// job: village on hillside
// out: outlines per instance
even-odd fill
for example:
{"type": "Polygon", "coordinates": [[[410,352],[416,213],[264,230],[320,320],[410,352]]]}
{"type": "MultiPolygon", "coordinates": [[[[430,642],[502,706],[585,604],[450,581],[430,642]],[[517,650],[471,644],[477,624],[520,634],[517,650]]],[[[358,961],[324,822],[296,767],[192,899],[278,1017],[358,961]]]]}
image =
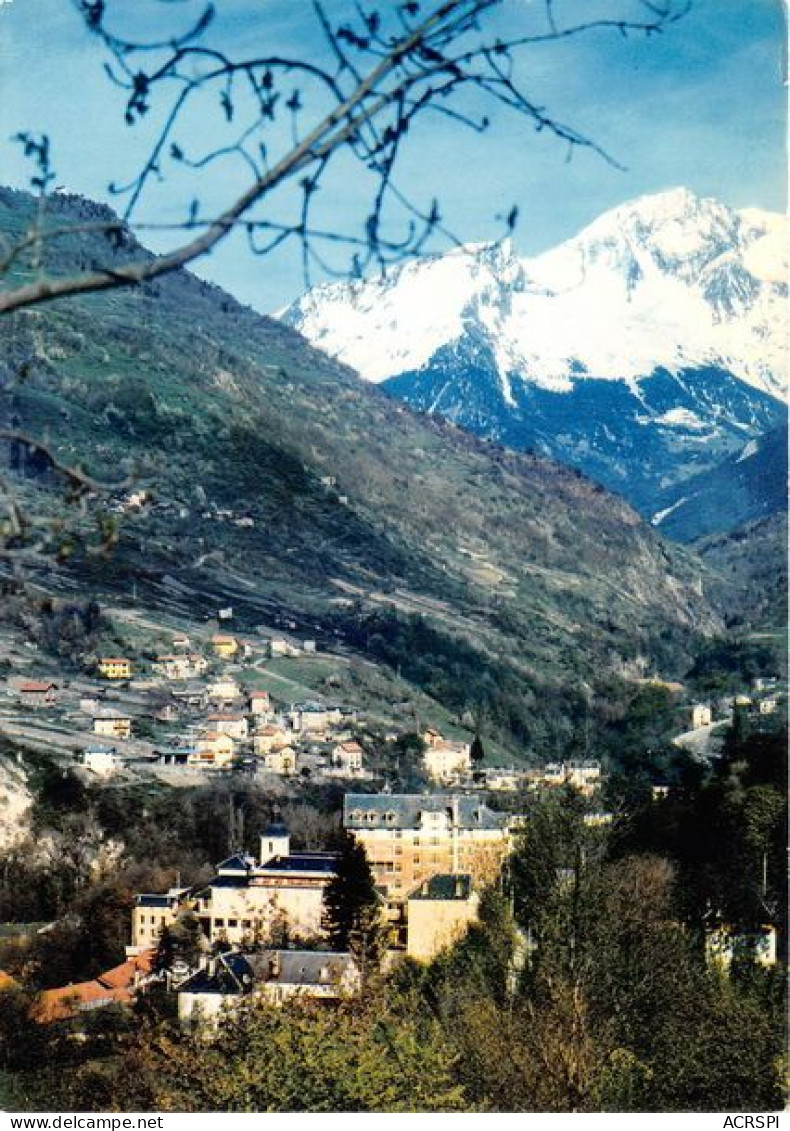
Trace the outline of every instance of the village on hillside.
{"type": "MultiPolygon", "coordinates": [[[[239,775],[260,782],[286,799],[308,785],[335,784],[343,793],[342,826],[348,842],[362,847],[375,888],[378,960],[386,967],[401,957],[427,962],[460,938],[476,920],[484,890],[500,881],[525,820],[513,807],[524,794],[566,788],[583,798],[589,827],[605,827],[613,819],[602,804],[603,766],[594,757],[521,766],[499,764],[485,753],[480,736],[454,727],[450,738],[438,726],[405,717],[402,727],[374,725],[358,702],[334,702],[310,683],[310,664],[319,673],[332,658],[313,641],[288,634],[232,632],[230,609],[199,630],[143,633],[136,648],[98,655],[77,675],[23,645],[6,653],[6,694],[0,702],[0,734],[30,749],[43,750],[85,780],[122,783],[149,780],[177,787],[239,775]],[[411,755],[412,792],[393,788],[392,767],[405,748],[411,755]],[[295,686],[305,689],[304,699],[290,698],[295,686]],[[292,663],[293,680],[282,674],[292,663]]],[[[256,856],[239,849],[218,863],[209,881],[137,894],[129,923],[125,962],[89,981],[45,990],[36,1008],[40,1022],[71,1020],[104,1005],[129,1003],[154,985],[174,995],[182,1022],[211,1017],[253,994],[276,1004],[294,995],[330,999],[357,992],[366,975],[366,943],[331,946],[326,900],[343,869],[337,850],[294,850],[287,825],[277,820],[266,827],[256,856]]],[[[679,709],[676,743],[697,759],[715,759],[723,728],[738,709],[760,717],[774,713],[787,692],[776,680],[758,679],[748,693],[711,703],[695,702],[679,709]]],[[[708,939],[710,953],[727,965],[738,948],[738,936],[719,927],[708,939]]],[[[776,931],[769,926],[752,944],[764,966],[776,962],[776,931]]],[[[522,962],[530,944],[525,935],[516,951],[522,962]]],[[[653,797],[665,796],[667,785],[655,782],[653,797]]]]}

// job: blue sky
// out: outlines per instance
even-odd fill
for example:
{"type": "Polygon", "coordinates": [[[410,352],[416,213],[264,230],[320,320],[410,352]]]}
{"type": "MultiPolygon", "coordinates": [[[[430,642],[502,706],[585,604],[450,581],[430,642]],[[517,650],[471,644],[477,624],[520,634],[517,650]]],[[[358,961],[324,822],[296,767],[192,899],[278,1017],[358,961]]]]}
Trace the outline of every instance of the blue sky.
{"type": "MultiPolygon", "coordinates": [[[[435,114],[425,116],[413,134],[400,174],[400,184],[422,203],[438,195],[449,228],[466,242],[496,238],[502,227],[499,218],[517,203],[521,215],[514,242],[521,253],[534,254],[573,234],[601,212],[631,198],[679,185],[737,207],[785,208],[784,28],[782,0],[695,0],[690,15],[651,40],[602,33],[534,47],[522,59],[520,74],[525,89],[558,119],[591,136],[626,168],[612,168],[593,153],[578,151],[568,164],[565,146],[505,110],[494,113],[491,131],[480,137],[435,114]]],[[[87,35],[68,0],[5,0],[0,6],[0,180],[24,188],[31,173],[9,137],[20,129],[49,133],[58,185],[119,206],[107,190],[108,182],[129,179],[144,155],[159,112],[132,129],[123,124],[123,95],[107,81],[98,45],[87,35]]],[[[232,50],[321,52],[308,0],[216,0],[219,13],[212,37],[232,50]]],[[[241,239],[235,237],[196,268],[258,309],[269,312],[293,300],[304,287],[297,247],[260,260],[250,255],[241,239]]],[[[323,222],[350,231],[366,214],[368,184],[346,161],[322,192],[323,222]]],[[[194,0],[109,0],[113,18],[153,34],[201,9],[194,0]]],[[[143,221],[182,216],[197,187],[174,167],[165,182],[144,198],[135,218],[143,221]]],[[[240,170],[231,162],[215,165],[201,175],[200,195],[207,212],[222,205],[245,185],[240,170]]],[[[185,148],[223,140],[223,117],[215,101],[183,127],[185,148]]],[[[558,12],[635,11],[639,0],[554,0],[558,12]]],[[[499,26],[513,32],[534,18],[537,0],[504,0],[499,26]]],[[[330,13],[342,13],[347,0],[327,0],[330,13]]],[[[145,243],[164,249],[163,238],[146,233],[145,243]]]]}

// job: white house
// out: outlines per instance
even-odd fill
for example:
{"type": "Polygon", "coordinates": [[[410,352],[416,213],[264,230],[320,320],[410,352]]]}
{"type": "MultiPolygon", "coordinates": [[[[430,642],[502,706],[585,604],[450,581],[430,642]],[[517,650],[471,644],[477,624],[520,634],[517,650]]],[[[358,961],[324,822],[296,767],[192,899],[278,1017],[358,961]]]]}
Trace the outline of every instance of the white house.
{"type": "Polygon", "coordinates": [[[448,740],[430,730],[423,736],[426,744],[423,756],[423,763],[426,774],[436,782],[449,782],[458,777],[467,776],[471,771],[471,744],[464,742],[448,740]]]}
{"type": "Polygon", "coordinates": [[[363,760],[364,752],[361,746],[355,741],[339,743],[331,752],[331,765],[345,774],[352,775],[362,772],[363,760]]]}
{"type": "Polygon", "coordinates": [[[696,703],[691,707],[691,729],[697,729],[712,725],[712,711],[709,704],[696,703]]]}
{"type": "Polygon", "coordinates": [[[185,1025],[200,1022],[211,1025],[241,1002],[250,999],[279,1004],[295,996],[328,999],[335,999],[358,991],[361,983],[359,971],[351,954],[341,952],[268,949],[260,952],[244,954],[233,951],[204,959],[201,969],[177,986],[179,1021],[185,1025]]]}
{"type": "Polygon", "coordinates": [[[80,762],[87,769],[101,776],[109,776],[116,770],[118,763],[116,748],[94,745],[87,747],[80,756],[80,762]]]}

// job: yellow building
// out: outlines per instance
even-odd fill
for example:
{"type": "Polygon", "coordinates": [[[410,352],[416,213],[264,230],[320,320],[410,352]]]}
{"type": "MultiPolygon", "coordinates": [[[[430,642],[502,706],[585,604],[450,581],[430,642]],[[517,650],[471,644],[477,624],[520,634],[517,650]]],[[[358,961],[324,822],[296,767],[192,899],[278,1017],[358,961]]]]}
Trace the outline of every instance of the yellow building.
{"type": "Polygon", "coordinates": [[[232,761],[235,750],[235,741],[228,735],[217,730],[206,732],[200,735],[196,743],[197,761],[201,764],[214,765],[220,767],[228,765],[232,761]]]}
{"type": "Polygon", "coordinates": [[[295,751],[287,746],[282,748],[272,749],[263,756],[264,769],[282,776],[290,776],[296,773],[297,763],[297,757],[295,751]]]}
{"type": "Polygon", "coordinates": [[[390,899],[402,899],[419,884],[437,874],[468,873],[480,887],[496,879],[505,860],[512,850],[509,816],[489,810],[474,797],[442,795],[382,795],[347,794],[344,799],[344,825],[364,847],[377,884],[387,889],[390,899]]]}
{"type": "Polygon", "coordinates": [[[419,960],[429,961],[442,949],[458,941],[466,932],[470,924],[477,919],[479,896],[472,888],[472,877],[467,874],[438,874],[421,883],[417,889],[409,895],[407,903],[407,955],[419,960]]]}
{"type": "Polygon", "coordinates": [[[232,659],[238,651],[239,647],[239,643],[235,637],[226,635],[216,634],[211,639],[212,646],[216,655],[223,659],[232,659]]]}
{"type": "Polygon", "coordinates": [[[216,875],[207,885],[191,889],[173,889],[163,894],[137,895],[132,918],[132,950],[156,946],[162,926],[174,924],[179,913],[188,911],[196,914],[208,943],[224,942],[233,945],[267,939],[274,928],[286,925],[293,936],[313,937],[323,932],[324,890],[334,874],[336,857],[327,853],[290,853],[288,832],[279,826],[270,826],[261,841],[261,861],[239,854],[218,865],[216,875]]]}
{"type": "Polygon", "coordinates": [[[189,893],[188,888],[173,888],[162,894],[140,894],[135,897],[135,904],[132,911],[132,948],[137,951],[157,946],[163,926],[173,926],[176,922],[180,911],[189,909],[186,899],[189,893]]]}
{"type": "Polygon", "coordinates": [[[124,658],[101,658],[98,663],[98,667],[99,673],[108,679],[129,679],[132,673],[131,660],[124,658]]]}
{"type": "Polygon", "coordinates": [[[104,715],[93,718],[93,732],[98,735],[125,740],[131,737],[132,720],[127,716],[104,715]]]}

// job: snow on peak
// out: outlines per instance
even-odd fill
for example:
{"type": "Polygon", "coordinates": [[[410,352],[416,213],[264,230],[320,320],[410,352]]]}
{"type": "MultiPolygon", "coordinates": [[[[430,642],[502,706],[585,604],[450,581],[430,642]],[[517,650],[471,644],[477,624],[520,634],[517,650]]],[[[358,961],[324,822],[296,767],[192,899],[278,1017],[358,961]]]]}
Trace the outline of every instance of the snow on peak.
{"type": "Polygon", "coordinates": [[[582,378],[637,380],[660,365],[672,372],[697,365],[722,365],[742,380],[777,396],[786,396],[786,352],[787,222],[783,217],[756,209],[736,210],[680,187],[630,201],[601,215],[576,236],[535,258],[518,258],[510,241],[467,245],[443,255],[408,262],[381,279],[319,286],[290,307],[284,317],[318,346],[350,364],[373,382],[423,367],[443,345],[453,344],[471,330],[490,342],[505,393],[518,378],[561,391],[582,378]]]}

